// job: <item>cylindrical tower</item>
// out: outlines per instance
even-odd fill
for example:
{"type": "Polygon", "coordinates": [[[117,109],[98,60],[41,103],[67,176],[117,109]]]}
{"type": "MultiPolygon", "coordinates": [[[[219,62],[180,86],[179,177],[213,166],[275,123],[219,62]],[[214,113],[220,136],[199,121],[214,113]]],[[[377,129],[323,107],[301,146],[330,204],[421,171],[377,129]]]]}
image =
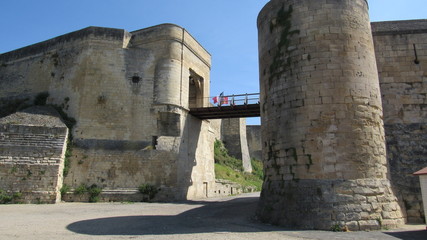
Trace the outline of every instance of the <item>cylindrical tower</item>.
{"type": "Polygon", "coordinates": [[[394,227],[404,222],[397,200],[392,191],[388,178],[380,90],[368,11],[367,0],[271,0],[263,9],[258,18],[263,155],[266,175],[258,211],[259,217],[265,221],[285,226],[312,229],[329,229],[333,227],[343,227],[353,230],[378,229],[384,226],[394,227]]]}

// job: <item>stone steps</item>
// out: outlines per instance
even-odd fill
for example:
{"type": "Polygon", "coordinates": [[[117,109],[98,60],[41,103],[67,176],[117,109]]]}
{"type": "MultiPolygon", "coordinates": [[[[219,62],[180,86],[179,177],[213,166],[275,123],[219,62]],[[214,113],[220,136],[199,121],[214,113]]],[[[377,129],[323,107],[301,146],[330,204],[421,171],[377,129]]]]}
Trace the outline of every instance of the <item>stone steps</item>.
{"type": "Polygon", "coordinates": [[[64,141],[65,136],[62,136],[52,137],[52,135],[27,135],[4,134],[0,135],[0,146],[24,146],[47,147],[53,148],[57,147],[62,148],[64,141]]]}

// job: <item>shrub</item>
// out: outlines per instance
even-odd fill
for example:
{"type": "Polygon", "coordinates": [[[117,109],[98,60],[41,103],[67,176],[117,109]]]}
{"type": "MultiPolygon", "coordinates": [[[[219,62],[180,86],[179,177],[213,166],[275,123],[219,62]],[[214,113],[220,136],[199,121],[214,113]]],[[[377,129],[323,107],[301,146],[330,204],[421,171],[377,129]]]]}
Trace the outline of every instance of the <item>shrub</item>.
{"type": "Polygon", "coordinates": [[[241,160],[235,158],[228,155],[228,151],[220,140],[216,140],[214,144],[214,155],[215,163],[216,163],[227,166],[235,170],[239,171],[243,171],[243,165],[241,160]]]}
{"type": "Polygon", "coordinates": [[[251,159],[252,170],[252,174],[258,177],[259,179],[263,179],[264,177],[263,169],[263,165],[262,161],[258,160],[254,158],[251,159]]]}
{"type": "Polygon", "coordinates": [[[62,199],[69,190],[70,192],[70,187],[66,184],[63,184],[63,185],[60,190],[61,197],[62,199]]]}
{"type": "Polygon", "coordinates": [[[99,200],[99,196],[102,191],[102,188],[98,187],[98,186],[94,184],[92,185],[88,188],[87,189],[87,190],[89,194],[89,202],[98,202],[99,200]]]}
{"type": "Polygon", "coordinates": [[[333,224],[335,225],[331,226],[331,231],[336,232],[342,232],[343,230],[343,226],[342,228],[340,224],[333,224]]]}
{"type": "Polygon", "coordinates": [[[63,175],[65,178],[68,174],[70,169],[70,159],[72,156],[72,145],[70,140],[67,140],[66,153],[65,151],[64,162],[63,175]]]}
{"type": "Polygon", "coordinates": [[[83,194],[87,192],[87,188],[86,185],[82,184],[81,185],[77,187],[74,191],[74,194],[79,195],[83,194]]]}
{"type": "Polygon", "coordinates": [[[0,204],[4,204],[11,203],[21,198],[22,195],[23,194],[18,192],[9,194],[5,191],[0,189],[0,204]]]}
{"type": "Polygon", "coordinates": [[[74,190],[74,194],[79,195],[87,193],[89,194],[89,202],[93,203],[99,201],[99,196],[102,191],[102,188],[99,187],[95,184],[94,184],[89,187],[88,187],[84,184],[82,184],[74,190]]]}
{"type": "Polygon", "coordinates": [[[146,184],[141,184],[138,189],[140,193],[141,193],[148,196],[148,200],[149,200],[153,199],[158,192],[159,191],[154,185],[146,184]]]}
{"type": "MultiPolygon", "coordinates": [[[[68,115],[63,109],[61,106],[55,105],[51,105],[60,115],[65,124],[70,130],[73,129],[73,128],[77,122],[76,119],[73,118],[69,116],[68,115]]],[[[69,137],[72,139],[72,136],[69,137]]]]}

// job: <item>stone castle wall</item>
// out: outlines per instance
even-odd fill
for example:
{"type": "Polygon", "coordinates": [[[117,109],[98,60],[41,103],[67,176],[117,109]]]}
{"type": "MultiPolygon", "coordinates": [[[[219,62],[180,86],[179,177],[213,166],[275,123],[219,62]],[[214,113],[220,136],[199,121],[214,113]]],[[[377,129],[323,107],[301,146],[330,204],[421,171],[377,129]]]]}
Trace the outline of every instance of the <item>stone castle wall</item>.
{"type": "Polygon", "coordinates": [[[389,162],[392,182],[402,199],[406,208],[408,222],[424,222],[424,214],[418,177],[411,175],[427,165],[427,137],[426,133],[427,123],[427,20],[417,20],[415,21],[383,22],[372,23],[375,48],[383,103],[388,162],[389,162]]]}
{"type": "MultiPolygon", "coordinates": [[[[0,118],[30,105],[43,92],[49,93],[46,104],[53,105],[78,122],[72,129],[71,169],[63,181],[71,187],[95,184],[103,188],[107,199],[126,200],[130,193],[137,197],[136,188],[143,183],[153,184],[161,189],[156,199],[192,199],[232,192],[233,187],[226,184],[219,188],[215,182],[213,162],[213,141],[222,137],[231,154],[243,159],[245,170],[250,171],[249,149],[259,149],[251,154],[256,157],[263,145],[266,180],[264,184],[259,213],[262,219],[281,225],[327,229],[335,224],[344,225],[351,229],[377,229],[383,226],[396,226],[402,222],[401,208],[406,208],[408,222],[422,222],[423,214],[418,179],[411,174],[426,164],[426,85],[425,61],[427,54],[427,20],[373,23],[372,27],[375,55],[365,0],[271,0],[259,15],[262,127],[263,143],[255,131],[243,128],[242,120],[202,121],[189,115],[189,107],[208,106],[210,55],[187,31],[176,25],[166,24],[131,32],[125,30],[91,27],[11,52],[0,55],[0,118]],[[386,160],[384,140],[386,139],[388,164],[386,160]],[[397,204],[396,195],[401,197],[402,205],[397,204]]],[[[11,121],[0,124],[0,189],[21,191],[25,202],[59,202],[59,189],[62,184],[63,155],[67,136],[66,127],[21,125],[11,121]]]]}
{"type": "Polygon", "coordinates": [[[243,118],[233,118],[229,119],[222,119],[221,131],[222,135],[221,136],[225,146],[228,150],[229,155],[242,160],[243,168],[245,172],[252,172],[251,157],[249,153],[248,144],[246,133],[246,120],[243,118]]]}
{"type": "Polygon", "coordinates": [[[262,149],[261,130],[261,126],[259,125],[247,125],[246,128],[246,133],[248,145],[249,153],[252,159],[253,158],[254,158],[258,160],[262,160],[262,149]]]}
{"type": "MultiPolygon", "coordinates": [[[[31,203],[54,203],[61,200],[59,191],[62,185],[63,178],[64,158],[66,143],[68,135],[68,130],[65,125],[60,122],[55,126],[49,125],[47,120],[42,124],[36,124],[33,120],[32,125],[23,125],[22,122],[23,117],[26,121],[35,119],[30,115],[35,115],[35,113],[19,113],[0,120],[0,189],[11,193],[20,193],[23,195],[17,199],[18,202],[31,203]]],[[[48,117],[38,114],[38,118],[46,119],[48,117]]]]}
{"type": "Polygon", "coordinates": [[[335,225],[345,226],[353,230],[379,229],[383,226],[396,226],[403,223],[402,213],[389,183],[385,147],[381,98],[367,2],[363,0],[334,0],[330,1],[308,0],[272,0],[263,9],[258,17],[262,131],[265,177],[258,214],[263,221],[290,227],[324,229],[329,229],[335,225]]]}
{"type": "Polygon", "coordinates": [[[47,104],[60,107],[68,116],[78,120],[72,130],[73,145],[71,174],[64,181],[72,187],[96,184],[106,188],[119,187],[136,189],[141,183],[158,184],[170,193],[163,193],[176,199],[182,199],[208,196],[208,189],[215,185],[213,161],[213,133],[209,132],[209,122],[196,119],[188,115],[189,107],[195,104],[199,106],[206,106],[209,93],[210,55],[184,28],[170,24],[165,24],[128,33],[126,30],[91,27],[8,53],[0,55],[0,107],[22,105],[42,92],[48,92],[47,104]],[[126,165],[127,151],[143,151],[151,148],[151,154],[138,154],[132,157],[147,174],[149,168],[153,173],[146,176],[133,176],[133,181],[126,181],[123,176],[107,177],[115,168],[126,165]],[[156,177],[149,177],[156,174],[164,175],[164,179],[160,180],[156,177]],[[163,156],[165,151],[169,152],[168,157],[163,156]],[[91,147],[98,151],[88,151],[91,147]],[[106,184],[105,178],[111,180],[106,184]],[[88,175],[81,174],[77,172],[84,172],[88,175]],[[162,162],[165,166],[159,167],[162,162]]]}

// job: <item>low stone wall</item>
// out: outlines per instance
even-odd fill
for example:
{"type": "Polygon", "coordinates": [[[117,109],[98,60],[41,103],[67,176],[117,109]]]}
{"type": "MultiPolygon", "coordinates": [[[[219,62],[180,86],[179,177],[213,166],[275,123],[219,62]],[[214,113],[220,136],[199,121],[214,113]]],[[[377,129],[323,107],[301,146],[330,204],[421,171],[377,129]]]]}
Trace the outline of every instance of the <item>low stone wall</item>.
{"type": "Polygon", "coordinates": [[[216,194],[212,197],[226,196],[235,195],[243,193],[243,189],[242,186],[236,183],[230,181],[219,179],[217,179],[216,182],[216,189],[214,190],[214,194],[216,194]]]}
{"type": "Polygon", "coordinates": [[[214,194],[212,197],[224,196],[228,196],[241,194],[247,192],[255,192],[256,188],[255,187],[251,188],[245,188],[239,184],[226,180],[221,179],[217,179],[216,182],[216,189],[214,190],[214,194]]]}
{"type": "MultiPolygon", "coordinates": [[[[152,198],[144,194],[140,193],[138,189],[115,189],[113,190],[103,190],[97,197],[97,201],[102,202],[140,202],[159,201],[155,196],[152,198]]],[[[63,201],[70,202],[90,202],[90,193],[75,194],[73,190],[69,192],[65,193],[63,197],[63,201]]]]}
{"type": "MultiPolygon", "coordinates": [[[[177,158],[176,153],[148,148],[145,150],[118,150],[96,149],[84,149],[74,146],[70,160],[70,170],[68,174],[64,179],[64,183],[73,189],[78,188],[81,184],[88,186],[95,185],[106,191],[119,189],[136,189],[143,184],[149,184],[160,188],[157,198],[159,200],[178,199],[182,192],[177,183],[177,158]]],[[[81,201],[80,197],[73,195],[66,197],[66,201],[81,201]]],[[[116,200],[123,201],[130,201],[134,198],[126,199],[118,196],[116,200]]]]}
{"type": "MultiPolygon", "coordinates": [[[[102,202],[139,202],[162,201],[170,201],[174,199],[165,199],[162,192],[169,192],[173,189],[158,188],[158,192],[151,198],[146,194],[142,194],[138,189],[134,188],[130,188],[126,189],[103,189],[97,197],[97,201],[102,202]]],[[[211,192],[209,197],[219,197],[235,195],[241,194],[245,192],[254,192],[256,187],[250,188],[245,188],[238,184],[227,180],[219,179],[215,183],[215,189],[211,192]]],[[[77,194],[75,193],[75,189],[71,189],[63,195],[62,200],[68,202],[90,202],[90,195],[88,192],[77,194]]]]}

